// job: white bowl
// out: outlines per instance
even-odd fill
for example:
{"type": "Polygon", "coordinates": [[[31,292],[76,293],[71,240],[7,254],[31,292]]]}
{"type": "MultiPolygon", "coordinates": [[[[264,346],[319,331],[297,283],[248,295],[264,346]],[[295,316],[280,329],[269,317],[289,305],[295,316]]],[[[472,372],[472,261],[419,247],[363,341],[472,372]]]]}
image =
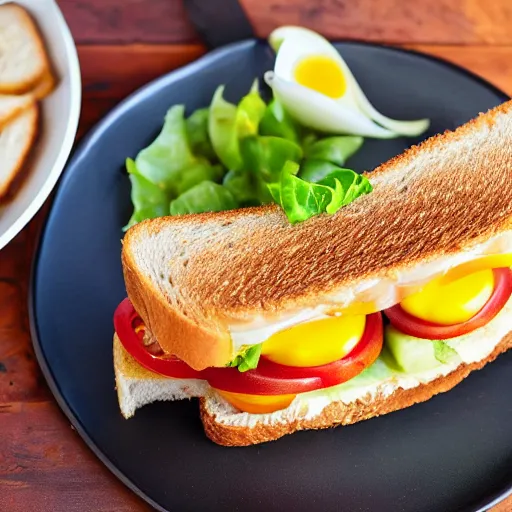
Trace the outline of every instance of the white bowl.
{"type": "Polygon", "coordinates": [[[77,129],[81,103],[81,83],[79,63],[75,45],[69,29],[59,8],[53,0],[15,0],[28,10],[36,22],[41,32],[53,66],[58,78],[58,85],[52,94],[41,102],[41,120],[39,137],[30,157],[29,168],[21,186],[12,200],[0,209],[0,249],[4,247],[15,235],[19,233],[41,207],[56,184],[72,148],[77,129]]]}

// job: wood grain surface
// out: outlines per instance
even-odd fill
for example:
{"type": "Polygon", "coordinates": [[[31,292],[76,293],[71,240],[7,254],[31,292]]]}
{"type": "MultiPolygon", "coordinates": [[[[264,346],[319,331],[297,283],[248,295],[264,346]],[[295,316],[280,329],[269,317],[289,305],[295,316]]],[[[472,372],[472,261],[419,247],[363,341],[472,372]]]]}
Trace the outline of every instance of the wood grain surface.
{"type": "MultiPolygon", "coordinates": [[[[28,325],[27,300],[30,268],[37,235],[49,208],[48,202],[35,218],[0,254],[0,511],[19,512],[148,511],[148,507],[114,477],[88,449],[55,404],[34,358],[28,325]]],[[[512,95],[512,0],[317,0],[241,0],[258,36],[265,36],[279,24],[299,24],[313,28],[332,38],[348,38],[396,44],[435,55],[466,67],[512,95]]],[[[78,138],[128,94],[155,77],[194,60],[205,52],[185,14],[181,0],[59,0],[77,42],[85,90],[78,138]]],[[[512,512],[511,498],[494,508],[492,512],[512,512]]]]}
{"type": "MultiPolygon", "coordinates": [[[[279,0],[240,0],[258,36],[265,37],[275,27],[285,24],[299,24],[313,29],[333,38],[345,38],[395,43],[462,44],[512,44],[512,2],[507,0],[279,0]]],[[[186,18],[182,2],[178,0],[59,0],[60,4],[78,43],[128,43],[139,42],[162,43],[187,43],[197,41],[197,37],[191,25],[186,18]]]]}

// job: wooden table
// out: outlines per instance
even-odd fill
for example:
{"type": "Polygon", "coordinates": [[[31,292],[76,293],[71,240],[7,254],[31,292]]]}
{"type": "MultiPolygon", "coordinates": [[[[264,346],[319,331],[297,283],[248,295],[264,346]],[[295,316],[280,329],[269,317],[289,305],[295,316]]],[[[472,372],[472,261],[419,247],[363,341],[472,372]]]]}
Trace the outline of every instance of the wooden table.
{"type": "MultiPolygon", "coordinates": [[[[30,266],[37,234],[48,210],[48,203],[31,223],[0,253],[0,510],[18,512],[146,511],[150,508],[122,485],[90,452],[54,402],[35,361],[28,326],[27,297],[30,266]]],[[[512,95],[512,0],[326,0],[318,3],[305,0],[242,0],[242,4],[258,35],[264,37],[279,24],[300,24],[317,30],[332,38],[348,38],[395,44],[437,55],[469,68],[512,95]]],[[[82,69],[84,96],[79,137],[125,96],[153,78],[193,60],[205,52],[187,18],[180,0],[59,0],[77,42],[82,69]]],[[[512,497],[494,508],[493,512],[512,511],[512,497]]]]}

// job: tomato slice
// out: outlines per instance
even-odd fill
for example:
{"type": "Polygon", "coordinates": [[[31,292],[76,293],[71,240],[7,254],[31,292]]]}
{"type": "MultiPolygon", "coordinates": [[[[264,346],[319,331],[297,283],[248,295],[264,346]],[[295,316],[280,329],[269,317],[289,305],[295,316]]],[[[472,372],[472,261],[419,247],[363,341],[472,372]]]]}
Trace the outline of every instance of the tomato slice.
{"type": "Polygon", "coordinates": [[[149,352],[142,342],[143,331],[136,332],[136,328],[142,323],[128,297],[120,303],[115,312],[114,317],[114,326],[117,334],[123,346],[142,366],[151,371],[168,377],[184,379],[191,378],[204,378],[201,373],[195,370],[179,359],[173,356],[162,356],[153,354],[149,352]]]}
{"type": "Polygon", "coordinates": [[[324,365],[311,367],[294,367],[275,363],[262,356],[256,369],[241,373],[235,368],[230,368],[228,373],[224,370],[211,372],[208,377],[209,383],[215,388],[226,391],[260,395],[276,395],[305,392],[333,386],[349,380],[357,375],[376,360],[382,350],[383,338],[382,317],[380,313],[375,313],[367,317],[366,328],[360,341],[347,356],[339,360],[324,365]]]}
{"type": "Polygon", "coordinates": [[[384,313],[388,318],[393,326],[405,334],[424,339],[439,340],[454,338],[471,332],[485,325],[497,315],[508,301],[512,293],[512,271],[508,268],[502,268],[498,269],[493,269],[495,285],[492,295],[479,312],[470,319],[462,323],[450,325],[442,325],[429,322],[418,318],[409,314],[398,304],[385,310],[384,313]]]}
{"type": "Polygon", "coordinates": [[[140,364],[149,370],[173,378],[195,378],[207,380],[212,387],[223,391],[256,395],[273,395],[296,394],[333,386],[349,380],[357,375],[376,360],[382,350],[383,338],[382,317],[380,312],[367,316],[366,328],[360,341],[346,357],[325,365],[312,367],[292,367],[275,363],[264,357],[261,358],[257,368],[246,372],[241,372],[236,368],[210,368],[200,371],[194,370],[181,360],[171,356],[162,357],[149,353],[142,343],[141,336],[136,333],[135,329],[140,320],[130,301],[126,298],[118,307],[114,316],[114,326],[123,346],[140,364]]]}

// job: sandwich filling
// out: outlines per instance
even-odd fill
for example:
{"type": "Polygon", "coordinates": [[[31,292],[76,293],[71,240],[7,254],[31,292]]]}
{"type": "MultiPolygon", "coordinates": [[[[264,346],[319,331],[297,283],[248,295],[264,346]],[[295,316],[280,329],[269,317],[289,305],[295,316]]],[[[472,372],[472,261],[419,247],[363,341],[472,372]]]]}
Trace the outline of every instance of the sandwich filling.
{"type": "Polygon", "coordinates": [[[378,392],[383,394],[399,387],[407,389],[449,373],[462,363],[476,362],[488,356],[510,328],[512,281],[512,253],[482,257],[460,265],[421,286],[409,289],[409,293],[398,302],[382,311],[377,311],[373,302],[333,311],[321,318],[303,322],[274,332],[260,344],[245,347],[228,367],[196,371],[175,357],[165,354],[147,331],[127,299],[120,305],[115,316],[116,331],[125,349],[144,367],[158,374],[175,379],[199,379],[207,382],[231,413],[269,414],[287,409],[303,414],[314,414],[333,401],[350,402],[378,392]]]}
{"type": "Polygon", "coordinates": [[[361,313],[365,314],[376,311],[382,311],[400,302],[440,276],[444,276],[445,280],[452,280],[481,270],[504,267],[512,267],[512,232],[508,231],[475,246],[472,250],[446,256],[430,262],[423,262],[419,265],[393,271],[389,278],[383,277],[364,279],[335,293],[316,306],[282,314],[275,318],[270,318],[265,315],[256,316],[251,322],[232,322],[229,327],[234,350],[238,351],[245,347],[261,343],[275,333],[302,323],[328,318],[329,315],[338,310],[346,314],[361,313]]]}

